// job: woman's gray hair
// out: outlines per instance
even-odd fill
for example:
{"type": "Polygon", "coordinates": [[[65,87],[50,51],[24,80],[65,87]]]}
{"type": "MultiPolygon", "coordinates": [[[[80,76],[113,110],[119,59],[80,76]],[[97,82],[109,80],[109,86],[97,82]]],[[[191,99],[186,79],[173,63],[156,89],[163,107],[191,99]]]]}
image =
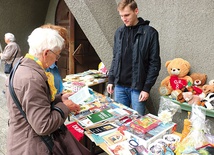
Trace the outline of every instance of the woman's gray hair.
{"type": "Polygon", "coordinates": [[[62,49],[64,46],[64,40],[59,34],[57,31],[49,28],[37,28],[29,35],[28,39],[29,49],[29,54],[34,55],[32,56],[37,56],[41,55],[42,52],[47,49],[50,50],[55,51],[62,50],[62,49]]]}
{"type": "Polygon", "coordinates": [[[11,40],[9,41],[14,42],[16,40],[14,35],[11,33],[6,33],[5,35],[5,39],[7,40],[11,40]]]}

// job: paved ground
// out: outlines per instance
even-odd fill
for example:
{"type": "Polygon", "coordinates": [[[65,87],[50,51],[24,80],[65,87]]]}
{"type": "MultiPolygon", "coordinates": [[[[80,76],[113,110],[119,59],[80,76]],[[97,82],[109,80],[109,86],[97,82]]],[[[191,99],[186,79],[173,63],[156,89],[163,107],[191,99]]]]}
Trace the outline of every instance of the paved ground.
{"type": "Polygon", "coordinates": [[[3,89],[5,89],[5,86],[4,85],[6,76],[3,72],[3,66],[4,65],[0,64],[0,155],[6,155],[6,142],[7,128],[8,112],[6,104],[6,100],[5,96],[2,92],[3,89]]]}

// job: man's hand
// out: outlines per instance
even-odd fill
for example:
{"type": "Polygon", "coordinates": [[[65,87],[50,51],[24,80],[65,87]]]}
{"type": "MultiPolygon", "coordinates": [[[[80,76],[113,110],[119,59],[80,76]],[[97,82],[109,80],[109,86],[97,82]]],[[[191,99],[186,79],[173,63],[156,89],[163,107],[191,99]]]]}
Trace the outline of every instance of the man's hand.
{"type": "Polygon", "coordinates": [[[139,96],[139,101],[141,102],[142,101],[146,101],[149,97],[149,93],[145,92],[146,91],[141,91],[140,95],[139,96]]]}
{"type": "Polygon", "coordinates": [[[107,87],[107,91],[110,95],[111,94],[114,92],[113,84],[108,84],[107,87]]]}

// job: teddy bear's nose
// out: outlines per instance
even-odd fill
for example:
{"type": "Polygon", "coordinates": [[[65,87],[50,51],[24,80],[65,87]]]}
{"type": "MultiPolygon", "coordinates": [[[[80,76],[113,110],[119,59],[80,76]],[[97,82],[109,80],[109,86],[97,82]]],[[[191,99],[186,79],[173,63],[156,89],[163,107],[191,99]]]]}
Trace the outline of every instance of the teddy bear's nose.
{"type": "Polygon", "coordinates": [[[197,84],[200,83],[200,80],[195,80],[196,85],[197,84]]]}

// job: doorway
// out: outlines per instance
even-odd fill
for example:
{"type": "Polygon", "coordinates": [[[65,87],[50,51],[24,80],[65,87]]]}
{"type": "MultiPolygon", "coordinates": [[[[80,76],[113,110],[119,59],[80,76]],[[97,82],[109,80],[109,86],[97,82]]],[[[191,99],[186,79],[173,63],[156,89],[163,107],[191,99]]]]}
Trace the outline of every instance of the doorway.
{"type": "Polygon", "coordinates": [[[55,20],[55,24],[61,26],[65,27],[68,31],[69,35],[69,43],[66,47],[61,53],[61,57],[57,63],[62,79],[63,78],[67,75],[70,74],[78,73],[89,70],[90,69],[97,69],[98,65],[101,61],[99,57],[93,47],[90,43],[86,36],[79,25],[72,13],[71,13],[64,0],[59,0],[56,11],[55,20]]]}

